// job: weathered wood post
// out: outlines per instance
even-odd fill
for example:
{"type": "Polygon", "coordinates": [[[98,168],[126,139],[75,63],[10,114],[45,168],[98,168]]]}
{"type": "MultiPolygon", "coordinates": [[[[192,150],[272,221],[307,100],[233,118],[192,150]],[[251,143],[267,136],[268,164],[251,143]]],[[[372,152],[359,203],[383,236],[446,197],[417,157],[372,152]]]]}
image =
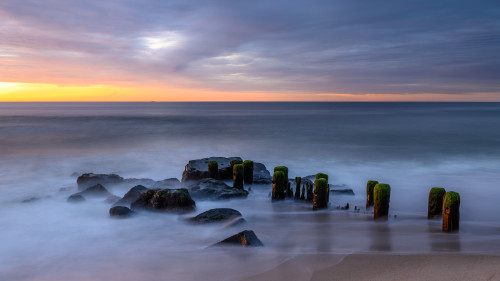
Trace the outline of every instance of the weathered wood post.
{"type": "Polygon", "coordinates": [[[243,164],[235,164],[233,168],[233,187],[235,188],[242,189],[244,188],[243,184],[244,172],[244,168],[243,164]]]}
{"type": "Polygon", "coordinates": [[[327,193],[328,185],[327,180],[324,178],[319,178],[315,180],[315,185],[313,197],[313,210],[316,210],[323,209],[327,208],[328,202],[326,196],[327,198],[327,193]]]}
{"type": "Polygon", "coordinates": [[[305,184],[303,184],[302,187],[302,191],[300,199],[303,200],[305,200],[305,184]]]}
{"type": "Polygon", "coordinates": [[[301,177],[296,177],[295,180],[296,184],[295,193],[294,199],[296,200],[300,200],[300,193],[301,189],[300,191],[301,183],[301,177]]]}
{"type": "Polygon", "coordinates": [[[254,162],[249,160],[245,160],[243,163],[244,167],[244,183],[247,184],[251,185],[253,182],[253,178],[254,162]]]}
{"type": "Polygon", "coordinates": [[[442,214],[444,195],[446,194],[446,192],[444,188],[436,187],[431,188],[431,189],[429,193],[428,208],[428,219],[432,219],[437,218],[442,214]]]}
{"type": "Polygon", "coordinates": [[[284,172],[280,171],[275,171],[273,175],[273,183],[272,196],[272,200],[284,200],[285,198],[285,189],[287,180],[286,179],[284,172]]]}
{"type": "Polygon", "coordinates": [[[379,183],[375,185],[374,190],[374,218],[375,220],[382,219],[387,219],[388,217],[389,210],[390,196],[391,188],[389,184],[379,183]]]}
{"type": "Polygon", "coordinates": [[[324,173],[317,173],[316,175],[316,179],[322,178],[326,179],[327,183],[327,193],[326,198],[328,204],[329,201],[330,187],[328,183],[328,175],[324,173]]]}
{"type": "Polygon", "coordinates": [[[310,183],[308,183],[307,186],[307,197],[306,201],[311,202],[313,201],[313,185],[310,183]]]}
{"type": "Polygon", "coordinates": [[[376,184],[378,184],[378,181],[369,180],[367,183],[367,197],[366,206],[367,208],[371,206],[373,206],[373,191],[376,184]]]}
{"type": "Polygon", "coordinates": [[[217,179],[219,178],[218,173],[218,162],[216,161],[212,161],[208,163],[208,168],[209,178],[217,179]]]}
{"type": "Polygon", "coordinates": [[[454,232],[459,231],[459,220],[460,215],[459,211],[460,205],[460,195],[456,192],[451,191],[446,193],[443,202],[443,232],[454,232]]]}

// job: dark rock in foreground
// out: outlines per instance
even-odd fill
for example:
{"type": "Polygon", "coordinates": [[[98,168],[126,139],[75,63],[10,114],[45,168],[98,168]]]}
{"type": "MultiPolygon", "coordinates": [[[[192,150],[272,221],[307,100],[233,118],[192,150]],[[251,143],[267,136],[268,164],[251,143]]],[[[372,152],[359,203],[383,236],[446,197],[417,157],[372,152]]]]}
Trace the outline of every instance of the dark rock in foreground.
{"type": "Polygon", "coordinates": [[[215,208],[217,209],[212,209],[202,213],[190,219],[191,221],[201,223],[205,223],[222,222],[229,221],[235,218],[240,217],[242,216],[240,212],[236,210],[228,208],[215,208]]]}
{"type": "Polygon", "coordinates": [[[195,198],[210,200],[219,200],[235,198],[245,198],[249,195],[247,190],[230,187],[222,181],[208,178],[202,180],[196,184],[189,187],[189,191],[192,197],[195,198]]]}
{"type": "Polygon", "coordinates": [[[111,217],[121,218],[125,218],[130,217],[133,213],[133,211],[126,207],[122,206],[116,206],[111,208],[110,207],[109,213],[111,217]]]}
{"type": "Polygon", "coordinates": [[[81,202],[85,201],[86,200],[82,195],[77,193],[78,194],[74,194],[68,197],[67,201],[70,202],[74,203],[81,202]]]}
{"type": "Polygon", "coordinates": [[[263,246],[263,244],[257,237],[253,231],[249,230],[246,230],[227,238],[215,244],[214,246],[233,245],[239,245],[245,247],[258,247],[263,246]]]}
{"type": "Polygon", "coordinates": [[[190,211],[195,209],[195,203],[192,199],[187,189],[182,188],[180,189],[170,189],[154,190],[150,190],[140,195],[138,199],[131,204],[131,209],[141,209],[161,211],[190,211]]]}
{"type": "MultiPolygon", "coordinates": [[[[202,179],[210,177],[208,170],[208,163],[214,161],[218,162],[218,180],[233,180],[233,171],[231,168],[231,161],[242,161],[241,157],[231,157],[227,158],[223,157],[211,157],[202,159],[190,160],[189,162],[185,167],[182,178],[183,183],[191,181],[198,181],[202,179]]],[[[253,179],[253,183],[266,184],[272,183],[272,178],[269,172],[263,164],[254,162],[253,179]]]]}
{"type": "Polygon", "coordinates": [[[78,187],[81,191],[82,190],[88,187],[98,184],[118,184],[123,183],[124,179],[120,176],[115,174],[103,174],[85,173],[78,177],[77,180],[78,187]]]}
{"type": "Polygon", "coordinates": [[[124,206],[128,207],[132,203],[138,199],[140,195],[145,193],[149,189],[141,185],[137,185],[129,190],[121,199],[116,202],[113,206],[124,206]]]}

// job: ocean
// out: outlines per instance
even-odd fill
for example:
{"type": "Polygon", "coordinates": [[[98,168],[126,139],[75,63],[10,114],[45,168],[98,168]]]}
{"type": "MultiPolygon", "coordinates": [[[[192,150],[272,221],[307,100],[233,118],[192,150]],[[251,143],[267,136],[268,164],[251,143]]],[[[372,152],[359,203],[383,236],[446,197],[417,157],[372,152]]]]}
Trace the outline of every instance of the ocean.
{"type": "MultiPolygon", "coordinates": [[[[332,103],[328,102],[216,103],[152,103],[0,103],[0,242],[0,280],[238,280],[269,269],[298,254],[401,253],[500,253],[500,206],[497,202],[500,195],[500,103],[332,103]],[[274,166],[288,165],[290,177],[327,173],[330,183],[353,189],[356,195],[332,195],[329,210],[313,212],[310,205],[289,201],[273,203],[269,197],[271,185],[255,185],[247,199],[223,201],[197,201],[197,211],[189,215],[142,213],[128,220],[109,219],[109,204],[93,200],[80,204],[68,204],[65,199],[76,190],[76,176],[85,173],[115,173],[127,178],[180,179],[187,161],[211,156],[237,156],[265,164],[271,172],[274,166]],[[427,221],[427,199],[430,188],[436,186],[459,192],[461,197],[461,230],[455,234],[441,234],[440,221],[427,221]],[[370,213],[364,211],[367,181],[374,179],[391,185],[390,220],[382,223],[372,221],[370,213]],[[238,209],[248,222],[237,228],[218,225],[194,226],[184,221],[188,217],[214,207],[228,207],[238,209]],[[253,249],[206,247],[244,229],[253,229],[265,246],[253,249]],[[335,209],[346,203],[351,205],[349,212],[335,209]],[[353,206],[361,206],[362,212],[354,212],[353,206]],[[39,199],[28,203],[21,202],[31,198],[39,199]]],[[[122,197],[127,190],[115,189],[112,193],[122,197]]]]}

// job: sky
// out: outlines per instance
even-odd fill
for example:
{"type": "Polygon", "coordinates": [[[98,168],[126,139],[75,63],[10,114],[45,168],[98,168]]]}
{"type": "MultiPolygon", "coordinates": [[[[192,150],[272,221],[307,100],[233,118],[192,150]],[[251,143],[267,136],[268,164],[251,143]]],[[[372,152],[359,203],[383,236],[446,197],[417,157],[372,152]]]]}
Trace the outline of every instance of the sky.
{"type": "Polygon", "coordinates": [[[393,0],[264,1],[256,0],[239,1],[98,0],[0,0],[0,101],[500,101],[500,5],[499,1],[423,0],[415,1],[393,0]]]}

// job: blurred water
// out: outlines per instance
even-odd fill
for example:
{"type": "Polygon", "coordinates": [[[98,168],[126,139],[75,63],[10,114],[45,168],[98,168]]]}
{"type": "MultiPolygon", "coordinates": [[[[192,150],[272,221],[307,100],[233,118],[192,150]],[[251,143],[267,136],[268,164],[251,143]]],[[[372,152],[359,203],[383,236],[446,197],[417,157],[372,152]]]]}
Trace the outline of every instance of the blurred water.
{"type": "MultiPolygon", "coordinates": [[[[9,242],[0,244],[0,280],[199,280],[211,276],[216,280],[235,280],[267,269],[298,253],[337,253],[368,252],[421,253],[450,251],[500,253],[500,224],[498,220],[500,191],[500,104],[496,103],[0,103],[0,200],[0,240],[9,242]],[[398,216],[385,223],[372,223],[370,214],[338,211],[310,212],[310,206],[291,202],[271,203],[268,197],[270,186],[255,186],[248,199],[222,202],[197,202],[197,213],[216,207],[233,207],[242,213],[249,224],[240,227],[194,226],[187,224],[178,215],[142,214],[129,220],[111,220],[108,216],[109,205],[94,200],[80,205],[67,204],[65,199],[76,187],[75,172],[117,173],[124,177],[161,179],[180,176],[188,160],[211,156],[238,156],[264,163],[270,169],[278,165],[288,165],[290,177],[311,175],[321,171],[330,174],[330,184],[345,184],[356,192],[356,196],[332,196],[332,206],[346,204],[363,206],[366,180],[373,179],[392,184],[391,213],[398,216]],[[439,222],[426,220],[428,190],[435,185],[461,193],[461,233],[450,235],[441,234],[439,222]],[[261,249],[204,249],[210,245],[243,229],[253,229],[266,246],[261,249]],[[20,203],[30,197],[42,198],[32,203],[20,203]],[[67,187],[71,191],[59,192],[60,187],[67,187]]],[[[113,194],[122,195],[128,190],[114,189],[113,194]]]]}

